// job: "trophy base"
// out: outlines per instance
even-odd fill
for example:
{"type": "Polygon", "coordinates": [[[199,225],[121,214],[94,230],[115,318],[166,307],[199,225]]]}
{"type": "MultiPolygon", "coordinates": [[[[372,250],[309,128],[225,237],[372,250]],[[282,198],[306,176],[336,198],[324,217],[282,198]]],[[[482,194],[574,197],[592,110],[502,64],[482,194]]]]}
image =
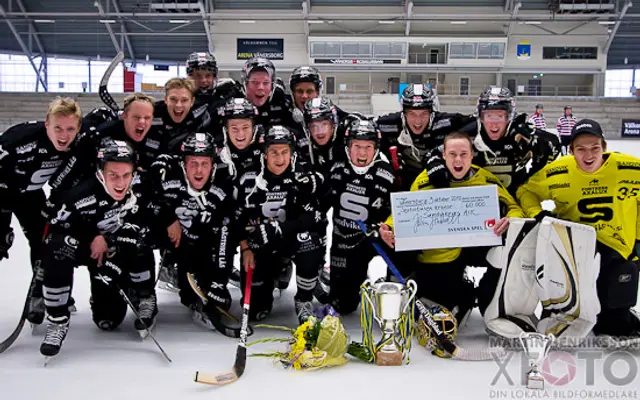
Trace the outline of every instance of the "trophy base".
{"type": "Polygon", "coordinates": [[[383,351],[378,351],[376,354],[376,365],[383,366],[401,366],[403,362],[403,356],[402,352],[398,351],[393,352],[383,351]]]}
{"type": "Polygon", "coordinates": [[[532,375],[534,376],[529,375],[527,378],[527,388],[530,389],[540,390],[544,390],[544,379],[542,376],[532,375]]]}

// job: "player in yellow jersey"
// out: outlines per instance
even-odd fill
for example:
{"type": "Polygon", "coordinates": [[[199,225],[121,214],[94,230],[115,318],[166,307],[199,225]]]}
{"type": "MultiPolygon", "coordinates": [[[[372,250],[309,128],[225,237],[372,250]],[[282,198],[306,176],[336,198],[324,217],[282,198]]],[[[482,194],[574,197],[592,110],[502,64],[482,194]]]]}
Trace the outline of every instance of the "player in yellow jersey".
{"type": "MultiPolygon", "coordinates": [[[[465,269],[467,265],[482,266],[488,248],[466,248],[434,249],[421,251],[415,261],[415,265],[411,269],[418,287],[418,295],[451,310],[460,326],[473,308],[476,300],[476,292],[473,283],[466,278],[465,269]]],[[[471,140],[465,133],[453,132],[444,139],[444,149],[443,156],[450,175],[450,188],[461,187],[491,185],[497,185],[502,218],[494,226],[495,235],[501,235],[507,231],[509,224],[509,217],[524,217],[523,211],[504,187],[500,180],[485,169],[472,165],[473,153],[471,140]]],[[[395,243],[395,237],[392,229],[394,220],[390,216],[385,223],[380,225],[380,236],[387,245],[393,248],[395,243]]],[[[423,171],[412,184],[411,191],[436,189],[429,181],[426,171],[423,171]]],[[[489,292],[495,292],[492,287],[489,292]]],[[[481,280],[480,287],[484,286],[481,280]]]]}
{"type": "Polygon", "coordinates": [[[629,340],[640,339],[640,321],[632,309],[636,302],[638,294],[638,259],[634,249],[640,227],[638,213],[640,202],[640,159],[624,154],[606,152],[606,143],[600,126],[596,121],[584,119],[576,123],[571,135],[570,149],[572,154],[561,158],[545,166],[517,190],[517,198],[528,216],[540,220],[550,212],[542,210],[541,200],[553,200],[556,206],[554,213],[558,218],[592,226],[595,230],[597,240],[596,249],[600,256],[600,270],[596,283],[597,294],[601,310],[592,331],[597,335],[604,335],[620,342],[624,336],[629,340]]]}

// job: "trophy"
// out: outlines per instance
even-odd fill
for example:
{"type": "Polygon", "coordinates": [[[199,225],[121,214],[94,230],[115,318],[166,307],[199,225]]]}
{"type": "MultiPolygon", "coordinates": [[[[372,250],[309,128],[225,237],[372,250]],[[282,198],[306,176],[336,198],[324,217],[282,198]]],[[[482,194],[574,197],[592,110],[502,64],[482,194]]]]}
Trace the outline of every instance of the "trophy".
{"type": "Polygon", "coordinates": [[[539,370],[539,365],[547,355],[555,339],[553,334],[546,335],[541,333],[528,333],[522,332],[520,335],[520,341],[523,347],[524,353],[529,361],[529,365],[531,369],[527,373],[527,388],[532,389],[544,389],[544,379],[539,370]]]}
{"type": "Polygon", "coordinates": [[[413,280],[409,280],[405,285],[392,282],[379,282],[372,284],[368,279],[362,286],[363,301],[362,306],[362,313],[366,316],[362,320],[369,326],[365,326],[365,343],[369,343],[376,364],[386,366],[398,366],[403,364],[404,353],[409,351],[411,335],[407,338],[406,332],[413,329],[413,310],[408,310],[413,301],[416,293],[417,285],[413,280]],[[382,334],[381,340],[374,346],[369,322],[372,317],[380,327],[382,334]]]}

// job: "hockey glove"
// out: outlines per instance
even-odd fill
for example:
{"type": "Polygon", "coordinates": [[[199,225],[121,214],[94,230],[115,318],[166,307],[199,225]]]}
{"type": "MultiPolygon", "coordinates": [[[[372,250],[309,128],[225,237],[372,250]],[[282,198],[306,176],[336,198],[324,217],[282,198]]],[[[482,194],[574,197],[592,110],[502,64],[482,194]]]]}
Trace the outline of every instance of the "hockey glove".
{"type": "Polygon", "coordinates": [[[8,251],[12,245],[14,238],[14,233],[12,228],[8,226],[7,230],[0,234],[0,260],[7,258],[8,260],[8,251]]]}
{"type": "Polygon", "coordinates": [[[510,135],[514,143],[514,147],[516,154],[518,160],[531,159],[531,154],[527,154],[532,151],[533,147],[535,127],[532,123],[528,122],[526,118],[526,114],[521,114],[513,120],[510,135]]]}
{"type": "Polygon", "coordinates": [[[323,183],[323,178],[321,174],[317,173],[308,173],[310,174],[302,173],[298,173],[295,175],[295,179],[298,184],[299,189],[303,192],[309,194],[316,194],[323,183]]]}
{"type": "Polygon", "coordinates": [[[443,159],[437,156],[432,156],[428,159],[424,160],[424,166],[427,172],[430,184],[437,188],[445,188],[449,187],[450,183],[450,179],[449,172],[445,164],[443,159]]]}
{"type": "Polygon", "coordinates": [[[216,282],[212,282],[210,287],[206,294],[208,301],[205,307],[205,312],[219,312],[213,308],[217,307],[216,306],[226,311],[231,307],[232,299],[228,289],[227,289],[226,285],[216,282]]]}
{"type": "Polygon", "coordinates": [[[249,230],[248,239],[249,247],[255,251],[272,245],[278,240],[282,238],[282,230],[279,221],[267,221],[252,227],[249,230]]]}

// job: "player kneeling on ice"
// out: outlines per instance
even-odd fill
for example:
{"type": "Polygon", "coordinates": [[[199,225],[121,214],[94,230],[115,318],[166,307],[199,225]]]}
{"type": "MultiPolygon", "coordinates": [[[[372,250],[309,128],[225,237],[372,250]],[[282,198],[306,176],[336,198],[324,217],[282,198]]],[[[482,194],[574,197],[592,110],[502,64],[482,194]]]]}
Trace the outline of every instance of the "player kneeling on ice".
{"type": "MultiPolygon", "coordinates": [[[[407,268],[413,275],[418,287],[418,296],[425,299],[424,304],[444,307],[452,313],[460,329],[476,303],[477,291],[483,292],[488,282],[482,278],[477,289],[465,275],[466,266],[484,266],[486,248],[470,247],[465,248],[430,249],[421,251],[415,260],[415,264],[407,268]]],[[[496,185],[502,218],[496,222],[493,230],[496,235],[501,235],[508,230],[510,218],[525,216],[522,210],[497,177],[486,170],[472,164],[473,152],[471,139],[464,133],[455,132],[445,136],[443,157],[450,177],[449,184],[452,188],[487,185],[496,185]]],[[[393,219],[390,217],[380,228],[380,236],[386,244],[393,248],[395,244],[395,236],[393,232],[393,219]]],[[[412,184],[411,191],[430,190],[435,188],[427,176],[427,172],[423,171],[412,184]]],[[[483,296],[478,296],[479,306],[483,310],[487,304],[482,304],[483,296]]],[[[494,288],[488,288],[493,294],[494,288]]]]}
{"type": "Polygon", "coordinates": [[[127,304],[119,294],[118,287],[128,290],[142,320],[135,320],[135,328],[140,331],[153,326],[157,312],[157,306],[154,288],[155,263],[151,252],[143,250],[143,240],[147,229],[139,224],[143,210],[138,204],[138,198],[130,191],[137,156],[135,151],[129,143],[108,138],[102,141],[98,151],[98,169],[94,177],[88,178],[61,197],[55,208],[55,216],[49,222],[49,228],[44,240],[42,263],[44,274],[43,290],[48,322],[46,334],[39,351],[45,356],[55,356],[59,351],[68,331],[70,314],[67,303],[72,291],[74,268],[80,265],[88,265],[91,282],[91,305],[93,321],[102,330],[113,330],[122,323],[127,310],[127,304]],[[106,282],[98,277],[106,277],[106,282]]]}
{"type": "Polygon", "coordinates": [[[274,285],[283,269],[294,259],[296,266],[297,293],[294,297],[296,312],[301,323],[313,314],[312,298],[318,279],[318,272],[322,266],[324,255],[321,250],[318,226],[321,220],[315,190],[323,180],[321,174],[305,172],[294,156],[295,137],[286,127],[276,125],[269,129],[263,140],[264,151],[262,172],[255,178],[246,175],[240,179],[235,225],[239,234],[242,264],[242,281],[244,285],[244,273],[249,267],[254,269],[250,308],[250,317],[259,320],[264,319],[272,310],[274,285]]]}
{"type": "MultiPolygon", "coordinates": [[[[625,346],[640,342],[640,321],[633,309],[638,297],[638,259],[634,247],[638,238],[639,219],[640,159],[624,154],[606,152],[606,144],[601,127],[596,121],[585,119],[577,122],[572,131],[570,145],[571,155],[554,161],[532,176],[516,193],[527,215],[543,221],[541,233],[550,212],[543,211],[540,203],[544,200],[554,200],[556,207],[553,213],[560,219],[591,226],[595,229],[597,244],[589,243],[589,235],[583,234],[570,223],[561,229],[552,221],[553,226],[545,253],[541,251],[539,238],[536,259],[536,280],[544,282],[558,268],[564,272],[553,276],[567,277],[560,296],[540,297],[544,308],[543,317],[555,314],[559,322],[548,322],[544,330],[556,334],[565,330],[578,330],[575,334],[585,336],[592,327],[595,334],[603,337],[602,345],[625,346]],[[595,279],[596,299],[593,292],[595,279]]],[[[558,294],[551,286],[545,292],[558,294]]]]}
{"type": "Polygon", "coordinates": [[[215,165],[216,151],[212,136],[207,133],[192,133],[183,141],[180,152],[182,157],[172,159],[159,170],[151,171],[159,176],[161,184],[159,190],[161,195],[159,216],[174,247],[173,252],[177,262],[179,295],[182,303],[193,310],[192,318],[195,322],[210,329],[214,329],[210,319],[217,311],[216,306],[227,311],[231,304],[231,297],[227,287],[229,271],[233,259],[230,255],[232,241],[229,236],[229,223],[234,214],[231,180],[216,178],[216,169],[215,165]],[[200,299],[188,281],[186,274],[190,274],[204,298],[200,299]]]}
{"type": "Polygon", "coordinates": [[[380,151],[380,139],[381,135],[376,123],[372,119],[354,120],[345,132],[347,160],[333,164],[329,175],[330,195],[327,199],[327,206],[333,207],[333,221],[332,244],[330,262],[330,300],[335,309],[341,314],[347,314],[356,310],[360,301],[360,286],[367,277],[369,263],[376,254],[356,221],[372,224],[380,223],[390,215],[390,194],[395,180],[391,164],[380,151]]]}

